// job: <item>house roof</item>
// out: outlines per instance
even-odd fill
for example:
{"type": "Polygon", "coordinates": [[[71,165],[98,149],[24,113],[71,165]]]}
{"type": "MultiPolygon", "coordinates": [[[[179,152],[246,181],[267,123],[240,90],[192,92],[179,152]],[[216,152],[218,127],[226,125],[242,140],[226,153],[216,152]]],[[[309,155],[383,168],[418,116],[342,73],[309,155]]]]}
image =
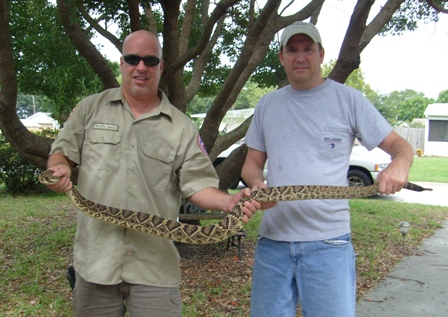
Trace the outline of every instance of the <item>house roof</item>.
{"type": "MultiPolygon", "coordinates": [[[[251,116],[254,112],[255,108],[251,108],[249,109],[231,110],[227,111],[226,115],[224,116],[227,118],[247,118],[251,116]]],[[[207,114],[208,113],[200,113],[198,114],[192,114],[191,117],[194,118],[205,118],[207,114]]]]}
{"type": "Polygon", "coordinates": [[[436,103],[434,104],[429,104],[426,109],[424,113],[426,117],[448,117],[448,103],[436,103]]]}
{"type": "Polygon", "coordinates": [[[59,128],[59,125],[56,120],[53,119],[50,115],[50,113],[38,112],[34,114],[25,119],[21,119],[21,121],[25,127],[30,128],[48,127],[50,126],[55,129],[55,128],[59,128]]]}

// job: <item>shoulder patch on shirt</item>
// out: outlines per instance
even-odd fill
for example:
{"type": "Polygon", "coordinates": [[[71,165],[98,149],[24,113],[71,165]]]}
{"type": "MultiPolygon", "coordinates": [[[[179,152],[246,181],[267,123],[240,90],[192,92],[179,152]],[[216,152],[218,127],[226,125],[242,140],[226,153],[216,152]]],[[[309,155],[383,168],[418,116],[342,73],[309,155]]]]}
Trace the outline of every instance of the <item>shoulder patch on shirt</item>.
{"type": "Polygon", "coordinates": [[[93,129],[103,130],[118,131],[118,125],[102,123],[95,123],[93,127],[93,129]]]}
{"type": "Polygon", "coordinates": [[[68,117],[66,120],[67,121],[68,121],[76,109],[78,108],[79,104],[79,103],[74,107],[76,108],[73,108],[68,117]]]}
{"type": "Polygon", "coordinates": [[[208,155],[205,145],[200,135],[198,135],[197,141],[198,139],[198,144],[200,148],[204,154],[208,155]]]}

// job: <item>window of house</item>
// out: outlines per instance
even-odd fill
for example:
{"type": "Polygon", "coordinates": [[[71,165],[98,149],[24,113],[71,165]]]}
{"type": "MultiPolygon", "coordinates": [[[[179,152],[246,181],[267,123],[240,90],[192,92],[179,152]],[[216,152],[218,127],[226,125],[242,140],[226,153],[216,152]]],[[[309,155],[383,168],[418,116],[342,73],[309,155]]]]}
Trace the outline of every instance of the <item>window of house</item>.
{"type": "Polygon", "coordinates": [[[429,135],[428,140],[431,141],[448,142],[448,121],[442,120],[429,120],[429,135]]]}

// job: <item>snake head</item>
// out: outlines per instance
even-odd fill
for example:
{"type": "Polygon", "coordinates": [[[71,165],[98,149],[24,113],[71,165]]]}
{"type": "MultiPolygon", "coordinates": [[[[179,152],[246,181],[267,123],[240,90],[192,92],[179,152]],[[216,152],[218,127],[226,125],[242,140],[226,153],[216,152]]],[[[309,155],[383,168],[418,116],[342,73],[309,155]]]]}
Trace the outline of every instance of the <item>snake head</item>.
{"type": "Polygon", "coordinates": [[[61,178],[53,176],[54,172],[53,170],[49,169],[47,169],[39,175],[38,174],[38,179],[42,184],[49,185],[55,184],[59,182],[61,178]]]}

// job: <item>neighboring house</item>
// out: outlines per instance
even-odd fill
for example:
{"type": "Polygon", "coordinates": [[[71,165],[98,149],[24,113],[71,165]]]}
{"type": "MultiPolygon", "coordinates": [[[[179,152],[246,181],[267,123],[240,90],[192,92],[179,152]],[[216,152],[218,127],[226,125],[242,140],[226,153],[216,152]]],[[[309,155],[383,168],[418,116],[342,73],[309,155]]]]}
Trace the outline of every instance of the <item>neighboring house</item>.
{"type": "Polygon", "coordinates": [[[21,119],[21,121],[26,128],[31,131],[36,131],[46,129],[58,130],[59,129],[59,125],[55,119],[51,118],[50,113],[49,113],[38,112],[34,114],[25,119],[21,119]]]}
{"type": "MultiPolygon", "coordinates": [[[[221,132],[227,133],[241,125],[242,123],[254,113],[255,108],[236,110],[228,110],[220,125],[219,130],[221,132]]],[[[191,115],[191,118],[196,118],[199,122],[199,126],[202,125],[204,119],[207,113],[202,113],[200,114],[195,114],[191,115]]]]}
{"type": "Polygon", "coordinates": [[[425,142],[424,153],[429,156],[448,156],[448,103],[437,103],[435,104],[429,104],[427,108],[424,113],[428,122],[425,128],[425,142]]]}

